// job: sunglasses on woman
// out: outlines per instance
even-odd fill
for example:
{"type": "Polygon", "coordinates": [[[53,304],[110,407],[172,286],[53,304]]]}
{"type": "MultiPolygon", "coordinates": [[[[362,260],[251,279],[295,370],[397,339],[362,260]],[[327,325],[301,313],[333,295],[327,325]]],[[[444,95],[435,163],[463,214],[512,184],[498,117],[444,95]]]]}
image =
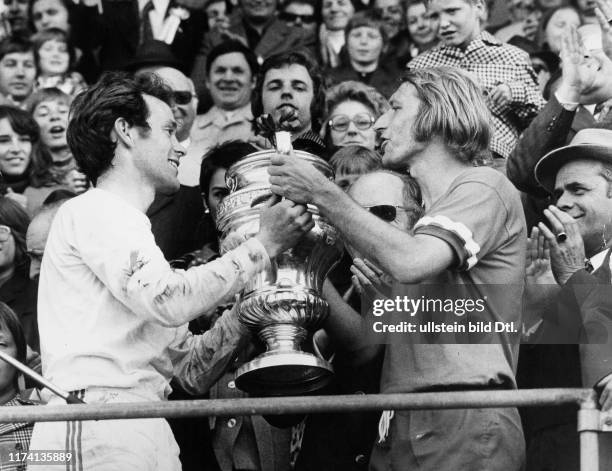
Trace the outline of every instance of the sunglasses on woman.
{"type": "Polygon", "coordinates": [[[330,128],[336,131],[341,132],[347,131],[349,126],[352,121],[359,130],[366,130],[371,128],[375,122],[374,117],[366,113],[360,113],[351,118],[346,115],[338,115],[334,116],[329,120],[328,124],[330,128]]]}
{"type": "Polygon", "coordinates": [[[363,207],[371,213],[384,221],[389,222],[395,221],[397,217],[397,211],[398,209],[406,211],[410,211],[411,209],[400,206],[390,205],[372,205],[374,206],[363,207]]]}

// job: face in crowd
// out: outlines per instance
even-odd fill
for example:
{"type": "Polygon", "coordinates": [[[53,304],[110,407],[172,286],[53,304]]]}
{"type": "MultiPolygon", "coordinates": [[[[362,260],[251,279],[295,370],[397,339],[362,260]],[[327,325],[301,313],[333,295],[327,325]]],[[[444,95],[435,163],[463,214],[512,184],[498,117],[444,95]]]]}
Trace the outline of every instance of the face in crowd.
{"type": "Polygon", "coordinates": [[[221,109],[230,111],[247,105],[251,99],[251,94],[254,88],[255,84],[253,75],[249,65],[244,55],[239,52],[231,52],[218,56],[212,63],[207,81],[207,86],[210,91],[214,104],[221,109]]]}
{"type": "Polygon", "coordinates": [[[48,237],[52,220],[52,218],[45,214],[41,214],[34,217],[28,227],[26,235],[26,243],[28,255],[30,259],[30,268],[29,275],[30,279],[35,280],[39,278],[41,265],[45,247],[48,237]]]}
{"type": "Polygon", "coordinates": [[[178,70],[170,67],[163,67],[155,70],[155,74],[159,76],[172,89],[174,96],[174,105],[172,109],[175,119],[178,124],[176,134],[178,141],[183,141],[189,137],[197,112],[197,99],[193,83],[191,80],[178,70]]]}
{"type": "Polygon", "coordinates": [[[592,256],[606,247],[606,243],[612,236],[612,171],[600,163],[590,160],[576,160],[567,164],[560,169],[556,177],[554,194],[557,207],[575,219],[584,242],[587,256],[592,256]]]}
{"type": "Polygon", "coordinates": [[[276,69],[271,69],[266,72],[263,82],[262,95],[263,112],[271,115],[276,122],[286,122],[293,135],[298,135],[311,129],[311,105],[314,98],[314,85],[307,68],[300,64],[292,64],[276,69]]]}
{"type": "MultiPolygon", "coordinates": [[[[404,189],[404,183],[398,176],[383,172],[376,171],[361,176],[355,180],[348,190],[348,194],[362,207],[381,219],[381,223],[388,223],[403,231],[407,231],[411,229],[414,214],[420,210],[417,201],[406,201],[404,189]]],[[[348,245],[347,249],[353,258],[362,258],[364,256],[348,245]]],[[[390,283],[392,278],[383,273],[383,280],[390,283]]]]}
{"type": "Polygon", "coordinates": [[[438,36],[443,45],[464,48],[480,34],[480,22],[485,12],[485,7],[481,0],[447,0],[431,0],[429,3],[429,13],[432,20],[439,23],[438,36]]]}
{"type": "Polygon", "coordinates": [[[13,31],[22,30],[27,29],[28,17],[28,0],[4,0],[5,10],[3,13],[3,17],[7,20],[10,26],[13,31]]]}
{"type": "Polygon", "coordinates": [[[31,94],[36,76],[36,69],[33,51],[17,52],[6,54],[0,61],[0,91],[4,96],[9,97],[18,102],[25,100],[31,94]]]}
{"type": "MultiPolygon", "coordinates": [[[[40,141],[53,151],[68,148],[66,136],[68,122],[69,108],[69,104],[66,100],[54,99],[53,100],[43,101],[35,107],[32,114],[40,129],[40,141]]],[[[71,158],[69,153],[67,159],[71,158]]]]}
{"type": "Polygon", "coordinates": [[[376,145],[376,132],[373,126],[375,121],[374,113],[370,108],[363,103],[351,100],[340,103],[333,109],[328,123],[331,140],[333,145],[339,147],[343,147],[351,145],[359,145],[374,150],[376,145]]]}
{"type": "Polygon", "coordinates": [[[256,23],[264,23],[270,20],[275,15],[277,7],[277,0],[241,0],[240,4],[245,18],[256,23]]]}
{"type": "Polygon", "coordinates": [[[416,3],[411,5],[407,9],[406,16],[407,26],[410,37],[417,47],[422,48],[430,45],[435,42],[438,28],[438,21],[431,18],[424,3],[416,3]]]}
{"type": "Polygon", "coordinates": [[[295,0],[285,4],[279,18],[285,22],[288,26],[300,28],[314,33],[317,26],[314,5],[309,3],[298,1],[300,0],[295,0]]]}
{"type": "Polygon", "coordinates": [[[562,38],[567,34],[567,30],[571,27],[578,28],[581,23],[580,16],[574,8],[570,7],[566,8],[562,8],[555,12],[550,18],[546,26],[545,31],[546,42],[552,52],[557,54],[561,51],[562,38]]]}
{"type": "Polygon", "coordinates": [[[404,23],[404,11],[399,0],[376,0],[374,3],[374,9],[379,14],[383,21],[388,38],[393,38],[403,29],[404,23]]]}
{"type": "MultiPolygon", "coordinates": [[[[4,404],[12,399],[18,392],[16,377],[17,378],[18,372],[13,366],[3,360],[0,365],[0,404],[4,404]]],[[[0,321],[0,350],[5,354],[14,358],[18,358],[18,351],[17,344],[11,332],[4,317],[0,321]]],[[[10,308],[3,306],[3,311],[10,308]]]]}
{"type": "Polygon", "coordinates": [[[209,189],[206,201],[212,218],[216,223],[217,217],[217,210],[219,205],[225,197],[229,194],[229,190],[226,184],[225,177],[227,170],[228,169],[219,167],[215,170],[210,180],[209,189]]]}
{"type": "Polygon", "coordinates": [[[68,72],[70,63],[70,56],[67,43],[56,39],[51,39],[43,43],[38,51],[38,55],[39,59],[38,64],[38,68],[40,76],[60,76],[68,72]]]}
{"type": "Polygon", "coordinates": [[[30,163],[32,148],[32,143],[30,137],[24,134],[17,134],[13,129],[7,117],[0,120],[0,172],[4,175],[15,178],[24,176],[30,163]]]}
{"type": "Polygon", "coordinates": [[[350,30],[347,36],[347,48],[350,59],[359,64],[377,64],[383,51],[384,45],[383,36],[378,28],[367,26],[360,26],[350,30]]]}
{"type": "Polygon", "coordinates": [[[220,29],[218,30],[223,30],[229,27],[229,18],[227,10],[227,3],[223,0],[221,1],[215,1],[210,3],[205,7],[205,11],[207,19],[208,25],[209,30],[220,29]]]}
{"type": "Polygon", "coordinates": [[[43,31],[52,28],[57,28],[63,30],[61,31],[70,32],[68,12],[61,0],[36,0],[32,7],[32,19],[36,31],[43,31]]]}
{"type": "Polygon", "coordinates": [[[350,0],[323,0],[322,7],[322,15],[324,23],[327,29],[331,31],[343,31],[354,14],[355,10],[350,0]]]}

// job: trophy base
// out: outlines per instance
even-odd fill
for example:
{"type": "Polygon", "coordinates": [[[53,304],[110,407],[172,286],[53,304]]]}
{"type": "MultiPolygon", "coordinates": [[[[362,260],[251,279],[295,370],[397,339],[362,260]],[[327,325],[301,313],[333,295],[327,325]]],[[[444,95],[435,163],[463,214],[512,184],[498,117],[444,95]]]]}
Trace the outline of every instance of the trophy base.
{"type": "Polygon", "coordinates": [[[309,353],[298,351],[274,351],[264,353],[239,368],[236,373],[236,387],[252,395],[272,396],[297,395],[306,394],[321,389],[331,381],[333,374],[333,368],[328,362],[309,353]]]}

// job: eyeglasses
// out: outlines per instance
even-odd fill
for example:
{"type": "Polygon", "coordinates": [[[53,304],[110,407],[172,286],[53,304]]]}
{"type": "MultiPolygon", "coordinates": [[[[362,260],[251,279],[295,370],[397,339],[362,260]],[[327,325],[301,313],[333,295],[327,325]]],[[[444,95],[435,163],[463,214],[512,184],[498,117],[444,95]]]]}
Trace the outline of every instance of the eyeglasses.
{"type": "Polygon", "coordinates": [[[4,225],[0,225],[0,242],[5,242],[8,240],[11,233],[11,228],[8,226],[4,225]]]}
{"type": "Polygon", "coordinates": [[[411,209],[400,206],[390,205],[373,205],[375,206],[363,207],[371,213],[381,219],[387,222],[391,222],[397,219],[397,210],[411,211],[411,209]]]}
{"type": "Polygon", "coordinates": [[[328,124],[333,130],[341,132],[347,131],[349,126],[352,121],[359,130],[366,130],[371,128],[375,122],[375,118],[366,113],[361,113],[356,115],[352,119],[345,115],[338,115],[334,116],[329,120],[328,124]]]}
{"type": "Polygon", "coordinates": [[[193,98],[197,96],[190,91],[174,91],[173,94],[174,100],[177,105],[185,105],[190,103],[192,99],[193,98]]]}
{"type": "Polygon", "coordinates": [[[302,23],[315,23],[316,19],[315,15],[301,15],[287,12],[283,12],[279,14],[280,19],[286,22],[297,22],[298,18],[302,23]]]}

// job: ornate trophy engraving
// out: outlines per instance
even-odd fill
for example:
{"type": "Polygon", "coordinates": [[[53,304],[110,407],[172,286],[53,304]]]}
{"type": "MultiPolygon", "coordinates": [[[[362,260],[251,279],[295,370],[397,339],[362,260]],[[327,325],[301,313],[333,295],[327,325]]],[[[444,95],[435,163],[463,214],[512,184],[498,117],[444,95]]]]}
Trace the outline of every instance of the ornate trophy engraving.
{"type": "MultiPolygon", "coordinates": [[[[239,388],[253,394],[275,395],[307,393],[319,389],[329,382],[334,370],[328,362],[314,355],[301,350],[301,345],[311,331],[318,329],[328,314],[328,305],[320,296],[323,282],[328,272],[340,258],[343,249],[336,231],[319,213],[316,207],[309,205],[309,210],[313,215],[315,226],[296,246],[272,260],[270,269],[260,274],[248,283],[238,302],[239,316],[240,321],[258,335],[267,347],[267,351],[238,369],[236,383],[239,388]]],[[[258,232],[260,207],[272,195],[267,172],[271,157],[277,151],[271,150],[253,153],[233,165],[227,172],[226,179],[231,192],[223,201],[218,210],[218,227],[221,232],[221,253],[225,253],[258,232]]],[[[334,175],[331,166],[322,159],[310,153],[294,151],[295,158],[305,159],[330,178],[334,175]]]]}

